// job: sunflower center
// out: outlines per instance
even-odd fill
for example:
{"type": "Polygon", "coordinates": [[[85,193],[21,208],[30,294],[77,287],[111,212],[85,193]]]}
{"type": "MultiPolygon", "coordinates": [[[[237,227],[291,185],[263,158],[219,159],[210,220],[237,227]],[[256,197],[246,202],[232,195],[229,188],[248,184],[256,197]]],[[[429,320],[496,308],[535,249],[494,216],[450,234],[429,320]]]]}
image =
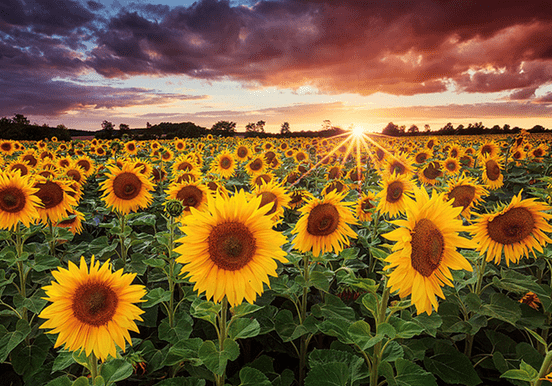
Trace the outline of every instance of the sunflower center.
{"type": "Polygon", "coordinates": [[[492,181],[493,181],[497,180],[500,176],[500,170],[499,166],[497,162],[493,160],[488,160],[485,165],[488,179],[492,181]]]}
{"type": "Polygon", "coordinates": [[[243,158],[247,156],[248,152],[247,148],[243,147],[239,147],[237,151],[237,153],[238,157],[243,158]]]}
{"type": "Polygon", "coordinates": [[[91,165],[89,161],[84,159],[77,161],[77,165],[82,166],[85,171],[89,171],[91,169],[91,165]]]}
{"type": "Polygon", "coordinates": [[[463,207],[464,210],[470,205],[475,197],[476,190],[475,187],[467,185],[461,185],[452,189],[448,195],[449,199],[453,199],[454,200],[452,204],[453,207],[463,207]]]}
{"type": "Polygon", "coordinates": [[[375,207],[370,200],[370,199],[366,198],[368,199],[363,200],[361,204],[361,208],[363,212],[366,212],[375,207]]]}
{"type": "Polygon", "coordinates": [[[262,161],[259,159],[255,159],[250,165],[251,170],[257,171],[261,169],[263,165],[262,161]]]}
{"type": "Polygon", "coordinates": [[[417,222],[412,233],[411,247],[412,245],[411,259],[412,267],[424,277],[428,277],[438,268],[443,256],[444,248],[444,239],[442,234],[432,221],[424,218],[417,222]]]}
{"type": "Polygon", "coordinates": [[[404,174],[406,170],[406,166],[401,163],[397,161],[393,161],[391,165],[390,170],[391,173],[395,173],[399,175],[404,174]]]}
{"type": "Polygon", "coordinates": [[[538,148],[534,150],[533,155],[536,157],[541,157],[544,153],[542,149],[538,148]]]}
{"type": "Polygon", "coordinates": [[[13,213],[17,213],[21,211],[25,206],[26,201],[24,192],[14,187],[8,187],[0,192],[0,209],[4,212],[13,213]]]}
{"type": "Polygon", "coordinates": [[[213,227],[208,238],[208,245],[209,255],[212,261],[221,269],[232,271],[239,270],[251,261],[256,251],[256,241],[254,236],[245,224],[238,222],[224,222],[213,227]]]}
{"type": "Polygon", "coordinates": [[[328,179],[335,179],[339,178],[340,174],[340,168],[338,167],[333,167],[329,170],[328,175],[328,179]]]}
{"type": "Polygon", "coordinates": [[[22,159],[23,161],[27,161],[31,167],[33,167],[37,164],[38,160],[32,155],[30,154],[26,154],[22,159]]]}
{"type": "Polygon", "coordinates": [[[423,175],[430,180],[434,180],[442,175],[442,173],[435,164],[435,163],[431,162],[423,171],[423,175]]]}
{"type": "Polygon", "coordinates": [[[489,145],[484,145],[481,150],[481,154],[484,155],[491,154],[492,152],[492,147],[489,145]]]}
{"type": "Polygon", "coordinates": [[[11,170],[19,170],[22,177],[23,176],[27,174],[28,174],[28,169],[26,165],[21,163],[16,163],[11,166],[11,170]]]}
{"type": "Polygon", "coordinates": [[[334,232],[338,228],[340,218],[339,213],[335,206],[331,204],[325,203],[317,206],[312,209],[309,214],[307,224],[307,230],[309,234],[316,236],[325,236],[334,232]]]}
{"type": "Polygon", "coordinates": [[[72,169],[66,172],[67,176],[71,177],[75,182],[80,182],[82,178],[82,177],[79,171],[74,169],[72,169]]]}
{"type": "Polygon", "coordinates": [[[402,196],[404,189],[403,183],[400,181],[394,181],[389,184],[387,188],[386,201],[390,203],[394,203],[398,201],[399,201],[402,196]]]}
{"type": "Polygon", "coordinates": [[[520,207],[516,208],[513,208],[495,217],[492,221],[488,222],[487,229],[490,238],[497,243],[505,245],[509,245],[523,240],[533,232],[535,225],[535,221],[530,211],[525,208],[520,207]]]}
{"type": "Polygon", "coordinates": [[[458,151],[456,149],[452,149],[454,150],[451,150],[450,155],[451,157],[456,158],[458,155],[458,151]]]}
{"type": "Polygon", "coordinates": [[[446,168],[450,171],[455,171],[456,169],[456,163],[452,162],[448,162],[446,165],[446,168]]]}
{"type": "Polygon", "coordinates": [[[418,153],[415,158],[415,162],[419,164],[421,164],[425,162],[428,157],[426,153],[418,153]]]}
{"type": "Polygon", "coordinates": [[[271,180],[271,176],[267,174],[263,174],[259,176],[254,180],[255,185],[260,186],[261,186],[264,184],[268,184],[271,180]]]}
{"type": "Polygon", "coordinates": [[[203,197],[203,193],[200,189],[195,186],[185,186],[177,192],[176,198],[180,200],[185,206],[191,207],[195,207],[201,202],[203,197]]]}
{"type": "Polygon", "coordinates": [[[220,167],[223,169],[228,169],[230,168],[232,164],[231,160],[227,157],[223,157],[220,162],[220,167]]]}
{"type": "Polygon", "coordinates": [[[301,152],[296,155],[296,160],[300,162],[301,161],[305,160],[306,158],[305,154],[301,152]]]}
{"type": "Polygon", "coordinates": [[[117,295],[113,289],[105,283],[97,282],[89,282],[82,285],[76,289],[72,299],[72,310],[75,317],[81,322],[88,325],[97,326],[101,326],[106,324],[111,321],[117,309],[118,301],[117,295]]]}
{"type": "Polygon", "coordinates": [[[274,193],[266,191],[258,194],[261,196],[261,202],[259,206],[259,208],[260,208],[271,203],[273,203],[272,207],[266,214],[266,215],[270,215],[276,212],[277,206],[277,197],[274,193]]]}
{"type": "Polygon", "coordinates": [[[40,199],[43,204],[43,209],[49,209],[55,207],[60,204],[63,200],[64,196],[64,190],[56,183],[52,181],[48,181],[36,184],[34,187],[40,189],[36,194],[40,199]]]}
{"type": "Polygon", "coordinates": [[[2,150],[8,152],[9,150],[10,152],[12,148],[11,143],[5,142],[4,141],[1,145],[2,150]]]}
{"type": "Polygon", "coordinates": [[[141,190],[142,184],[140,180],[135,174],[128,172],[123,172],[115,177],[113,181],[113,190],[115,195],[119,198],[125,200],[131,200],[138,196],[141,190]]]}
{"type": "Polygon", "coordinates": [[[331,193],[329,192],[335,191],[338,193],[340,193],[344,191],[345,187],[345,185],[339,181],[334,181],[328,185],[326,189],[326,193],[331,193]]]}

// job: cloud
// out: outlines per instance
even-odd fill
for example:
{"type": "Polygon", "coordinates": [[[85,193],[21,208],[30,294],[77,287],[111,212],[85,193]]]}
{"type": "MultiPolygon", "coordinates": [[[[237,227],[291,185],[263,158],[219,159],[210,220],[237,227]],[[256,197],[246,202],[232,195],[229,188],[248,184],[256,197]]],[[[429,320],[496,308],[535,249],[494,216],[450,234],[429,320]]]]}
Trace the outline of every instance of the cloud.
{"type": "MultiPolygon", "coordinates": [[[[365,95],[381,92],[397,95],[409,95],[437,93],[453,88],[459,92],[480,93],[511,92],[510,100],[530,100],[539,105],[546,104],[548,97],[530,98],[540,87],[552,83],[552,8],[547,0],[524,2],[510,0],[478,2],[462,2],[427,0],[372,2],[320,0],[300,1],[290,0],[250,2],[248,6],[236,5],[228,0],[200,0],[188,7],[172,7],[141,2],[109,8],[97,1],[49,0],[4,0],[0,6],[0,72],[3,84],[9,84],[8,75],[21,79],[18,87],[3,90],[6,105],[18,111],[36,109],[60,113],[81,106],[101,106],[109,104],[93,86],[88,93],[83,87],[53,79],[75,79],[91,70],[107,78],[126,78],[138,75],[182,75],[210,81],[234,79],[251,88],[270,86],[297,89],[311,87],[324,94],[355,93],[365,95]],[[56,102],[48,102],[36,91],[42,89],[48,91],[69,91],[53,94],[56,102]]],[[[140,103],[152,99],[150,91],[137,90],[135,96],[115,92],[113,104],[140,103]]]]}
{"type": "Polygon", "coordinates": [[[60,115],[70,110],[99,109],[112,109],[118,107],[128,107],[140,105],[156,105],[185,100],[196,100],[207,99],[206,95],[188,95],[163,93],[153,90],[138,88],[119,88],[103,86],[87,86],[64,80],[53,80],[43,79],[30,82],[25,82],[8,74],[0,74],[0,90],[10,90],[10,93],[0,93],[0,116],[11,116],[16,113],[28,115],[39,115],[51,117],[60,115]]]}

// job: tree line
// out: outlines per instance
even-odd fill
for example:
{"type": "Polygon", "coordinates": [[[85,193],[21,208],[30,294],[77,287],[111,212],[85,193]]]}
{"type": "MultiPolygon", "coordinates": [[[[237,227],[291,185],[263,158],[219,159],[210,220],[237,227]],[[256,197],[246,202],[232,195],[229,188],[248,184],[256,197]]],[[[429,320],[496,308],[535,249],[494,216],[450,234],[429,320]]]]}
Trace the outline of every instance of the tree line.
{"type": "MultiPolygon", "coordinates": [[[[512,128],[510,125],[506,124],[502,127],[495,125],[490,128],[484,126],[482,122],[470,123],[466,126],[461,124],[456,127],[449,122],[441,128],[435,131],[431,131],[430,126],[426,124],[424,127],[424,131],[422,131],[414,124],[407,129],[405,125],[400,126],[391,122],[382,130],[382,134],[396,137],[407,136],[428,135],[426,134],[437,135],[474,135],[497,134],[515,134],[521,132],[522,128],[516,126],[512,128]]],[[[527,131],[533,133],[551,132],[552,130],[547,129],[540,125],[536,125],[527,131]]]]}
{"type": "Polygon", "coordinates": [[[45,124],[41,125],[33,124],[22,114],[15,114],[13,118],[4,117],[0,118],[0,138],[10,140],[39,140],[56,138],[59,140],[67,141],[71,140],[71,135],[67,127],[61,124],[55,127],[51,127],[45,124]]]}

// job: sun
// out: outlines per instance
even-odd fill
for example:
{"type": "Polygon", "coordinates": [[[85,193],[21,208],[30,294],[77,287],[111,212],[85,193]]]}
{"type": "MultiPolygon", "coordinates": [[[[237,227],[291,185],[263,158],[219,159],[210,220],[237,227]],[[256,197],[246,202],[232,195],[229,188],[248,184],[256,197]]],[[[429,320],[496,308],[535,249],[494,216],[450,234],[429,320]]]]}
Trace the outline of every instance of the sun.
{"type": "Polygon", "coordinates": [[[365,134],[366,130],[364,127],[356,125],[353,125],[351,129],[351,135],[355,137],[361,137],[365,134]]]}

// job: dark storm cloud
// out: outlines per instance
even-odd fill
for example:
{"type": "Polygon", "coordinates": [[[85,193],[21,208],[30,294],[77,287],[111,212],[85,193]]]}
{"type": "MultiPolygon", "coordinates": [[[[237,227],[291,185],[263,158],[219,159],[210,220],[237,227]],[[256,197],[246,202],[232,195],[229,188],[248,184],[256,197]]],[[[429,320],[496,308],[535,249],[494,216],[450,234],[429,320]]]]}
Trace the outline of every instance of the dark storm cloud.
{"type": "MultiPolygon", "coordinates": [[[[481,93],[511,91],[510,100],[538,101],[531,95],[542,85],[550,84],[552,77],[552,8],[547,0],[525,2],[506,0],[499,1],[383,0],[374,2],[317,0],[303,1],[284,0],[251,2],[249,6],[232,6],[229,1],[201,0],[188,7],[171,7],[137,2],[119,8],[115,15],[99,2],[63,0],[4,0],[0,5],[0,72],[16,74],[31,88],[55,83],[51,80],[57,77],[69,79],[92,69],[106,78],[122,78],[143,74],[165,75],[180,74],[207,80],[233,79],[252,87],[273,86],[294,88],[309,84],[326,93],[352,92],[367,96],[378,91],[398,95],[442,92],[452,85],[460,92],[481,93]]],[[[60,95],[56,112],[73,107],[72,101],[63,102],[60,95]]]]}

